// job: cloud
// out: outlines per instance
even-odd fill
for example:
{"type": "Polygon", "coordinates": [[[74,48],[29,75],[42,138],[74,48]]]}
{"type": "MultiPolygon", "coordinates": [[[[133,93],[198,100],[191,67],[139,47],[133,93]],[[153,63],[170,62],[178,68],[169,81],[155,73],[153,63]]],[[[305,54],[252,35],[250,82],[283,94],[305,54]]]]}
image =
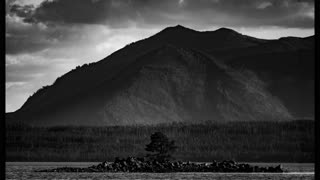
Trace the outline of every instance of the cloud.
{"type": "Polygon", "coordinates": [[[48,59],[42,55],[38,54],[24,54],[22,55],[6,55],[6,83],[12,83],[16,82],[23,83],[39,79],[39,77],[46,76],[48,77],[49,74],[54,74],[55,78],[57,74],[61,74],[73,68],[72,59],[63,59],[59,58],[53,59],[48,59]],[[66,68],[61,69],[62,64],[66,68]]]}
{"type": "Polygon", "coordinates": [[[6,15],[6,54],[12,54],[28,52],[33,52],[44,49],[46,47],[54,45],[55,41],[54,36],[49,34],[54,30],[46,28],[48,27],[42,23],[32,24],[24,22],[23,19],[15,15],[6,15]]]}
{"type": "MultiPolygon", "coordinates": [[[[274,26],[288,28],[313,28],[314,24],[314,2],[311,0],[257,0],[253,1],[249,0],[225,0],[221,1],[217,0],[164,0],[160,1],[156,0],[110,0],[106,1],[102,0],[34,0],[30,1],[16,0],[7,0],[8,12],[6,16],[6,53],[11,54],[15,54],[41,51],[47,48],[65,47],[75,42],[79,43],[91,41],[91,37],[81,41],[76,39],[89,33],[89,27],[93,33],[95,28],[100,30],[102,26],[108,29],[121,29],[133,27],[150,28],[156,28],[161,29],[165,27],[178,24],[182,24],[191,28],[202,29],[209,27],[249,27],[274,26]]],[[[92,32],[89,36],[95,36],[92,32]]]]}
{"type": "Polygon", "coordinates": [[[133,22],[137,24],[147,25],[164,22],[163,24],[175,22],[175,20],[181,20],[180,16],[185,16],[185,20],[193,20],[195,16],[202,24],[211,24],[218,21],[222,26],[224,21],[239,22],[236,24],[244,24],[251,26],[270,25],[296,27],[305,28],[314,26],[313,19],[306,16],[306,12],[310,12],[314,7],[314,1],[308,0],[276,0],[264,1],[258,0],[254,1],[250,0],[225,0],[221,1],[215,0],[164,0],[160,1],[156,0],[116,0],[104,1],[82,0],[46,0],[37,7],[32,10],[32,6],[25,6],[21,7],[17,5],[11,5],[11,12],[22,18],[27,22],[57,23],[74,24],[101,24],[116,28],[117,27],[129,26],[133,22]],[[292,16],[297,19],[294,21],[290,20],[292,16]],[[286,23],[289,18],[290,22],[286,23]],[[260,9],[264,9],[263,13],[260,9]]]}
{"type": "Polygon", "coordinates": [[[258,10],[259,9],[264,9],[269,7],[273,5],[271,4],[273,3],[265,1],[260,3],[257,5],[258,10]]]}
{"type": "Polygon", "coordinates": [[[111,29],[134,27],[150,28],[151,27],[164,27],[177,24],[183,24],[190,27],[205,28],[209,26],[246,27],[274,26],[296,28],[313,28],[314,24],[314,2],[309,0],[271,0],[267,1],[257,0],[253,1],[249,0],[226,0],[222,1],[216,0],[164,0],[160,1],[156,0],[110,0],[106,1],[88,0],[35,0],[31,1],[13,0],[7,0],[7,4],[9,11],[6,16],[6,53],[13,54],[40,51],[49,47],[65,46],[66,42],[75,42],[69,38],[84,35],[88,26],[96,26],[101,25],[111,29]]]}

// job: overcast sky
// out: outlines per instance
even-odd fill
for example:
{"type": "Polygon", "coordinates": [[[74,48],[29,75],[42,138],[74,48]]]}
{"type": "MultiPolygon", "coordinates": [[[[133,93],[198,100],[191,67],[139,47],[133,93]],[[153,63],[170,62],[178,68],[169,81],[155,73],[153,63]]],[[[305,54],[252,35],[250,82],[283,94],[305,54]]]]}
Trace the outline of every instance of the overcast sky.
{"type": "Polygon", "coordinates": [[[274,39],[284,36],[293,36],[306,37],[314,34],[314,0],[309,0],[6,0],[6,111],[10,112],[19,109],[27,98],[44,85],[51,85],[55,79],[79,65],[86,63],[95,62],[107,56],[116,50],[130,43],[150,36],[166,27],[179,24],[197,30],[213,30],[223,27],[231,28],[243,34],[261,38],[274,39]]]}

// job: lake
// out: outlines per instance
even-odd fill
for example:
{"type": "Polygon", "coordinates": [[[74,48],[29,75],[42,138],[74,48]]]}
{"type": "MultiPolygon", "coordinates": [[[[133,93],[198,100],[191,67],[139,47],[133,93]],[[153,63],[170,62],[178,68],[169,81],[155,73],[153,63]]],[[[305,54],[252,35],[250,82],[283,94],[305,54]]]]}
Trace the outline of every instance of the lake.
{"type": "MultiPolygon", "coordinates": [[[[36,170],[61,167],[87,167],[92,165],[96,165],[100,162],[6,162],[6,179],[75,179],[121,179],[143,179],[190,179],[190,180],[197,179],[236,179],[240,180],[261,179],[290,180],[298,179],[309,180],[314,179],[314,163],[282,163],[283,168],[289,171],[288,173],[59,173],[51,172],[53,173],[41,172],[33,172],[36,170]]],[[[281,163],[251,163],[250,164],[261,166],[274,166],[281,163]]]]}

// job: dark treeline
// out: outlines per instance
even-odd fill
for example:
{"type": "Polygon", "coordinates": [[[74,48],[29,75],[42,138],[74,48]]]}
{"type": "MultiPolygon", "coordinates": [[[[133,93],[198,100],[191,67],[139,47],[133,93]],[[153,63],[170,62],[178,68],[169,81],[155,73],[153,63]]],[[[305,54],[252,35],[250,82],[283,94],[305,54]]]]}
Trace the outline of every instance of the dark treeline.
{"type": "Polygon", "coordinates": [[[174,140],[178,148],[174,155],[177,160],[188,161],[204,161],[232,159],[236,161],[257,162],[313,162],[314,156],[314,121],[308,120],[301,120],[289,122],[242,122],[198,124],[198,125],[176,124],[152,126],[124,126],[102,127],[32,127],[21,124],[15,124],[7,125],[6,130],[6,161],[105,161],[103,160],[113,161],[115,157],[140,156],[145,156],[145,145],[150,141],[149,138],[152,133],[159,131],[167,135],[170,139],[174,140]]]}

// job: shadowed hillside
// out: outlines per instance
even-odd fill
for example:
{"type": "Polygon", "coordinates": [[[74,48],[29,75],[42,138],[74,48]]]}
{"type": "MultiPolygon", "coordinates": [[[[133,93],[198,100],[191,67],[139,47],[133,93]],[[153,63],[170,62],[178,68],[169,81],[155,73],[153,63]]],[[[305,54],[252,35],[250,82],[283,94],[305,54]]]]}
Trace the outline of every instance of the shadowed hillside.
{"type": "Polygon", "coordinates": [[[291,50],[293,51],[259,54],[259,58],[255,55],[250,55],[242,57],[237,57],[230,60],[229,64],[233,67],[239,70],[242,69],[252,69],[266,84],[266,88],[275,96],[280,98],[285,106],[289,109],[292,114],[297,117],[307,117],[311,118],[314,117],[314,76],[315,78],[314,70],[315,64],[314,60],[315,58],[313,50],[291,50]]]}
{"type": "Polygon", "coordinates": [[[312,97],[313,81],[311,66],[314,62],[313,50],[313,37],[305,38],[282,38],[278,40],[262,40],[240,34],[232,30],[223,28],[210,32],[199,32],[180,26],[167,28],[152,37],[131,44],[117,51],[99,62],[79,67],[57,79],[54,84],[41,89],[31,96],[19,110],[6,116],[7,121],[23,121],[29,124],[38,125],[117,125],[150,124],[177,122],[203,122],[209,119],[213,121],[281,121],[301,117],[312,116],[313,101],[312,97]],[[304,91],[298,88],[302,86],[307,87],[304,91]],[[290,84],[290,78],[294,80],[294,84],[290,84]],[[291,95],[285,94],[289,90],[291,95]],[[309,74],[303,74],[307,70],[309,74]],[[307,107],[301,109],[301,105],[307,107]]]}

